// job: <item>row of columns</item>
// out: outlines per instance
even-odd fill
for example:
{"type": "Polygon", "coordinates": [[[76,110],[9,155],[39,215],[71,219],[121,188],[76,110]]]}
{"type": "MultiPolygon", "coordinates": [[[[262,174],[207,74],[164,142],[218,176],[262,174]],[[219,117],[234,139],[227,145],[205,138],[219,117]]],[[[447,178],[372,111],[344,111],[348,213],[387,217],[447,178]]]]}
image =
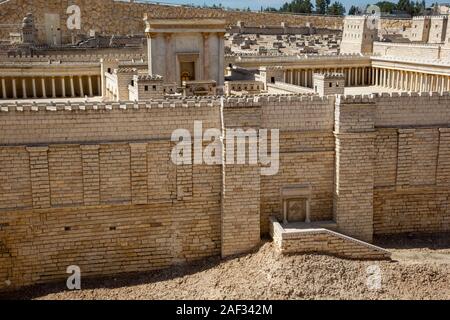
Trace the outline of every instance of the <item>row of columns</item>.
{"type": "Polygon", "coordinates": [[[374,76],[372,80],[372,85],[380,86],[393,89],[417,92],[425,92],[430,91],[444,93],[442,92],[450,90],[450,76],[417,72],[413,71],[390,69],[374,67],[374,76]]]}
{"type": "Polygon", "coordinates": [[[345,76],[345,86],[380,86],[393,89],[417,92],[425,92],[429,91],[442,92],[450,90],[450,76],[402,70],[374,67],[344,67],[342,68],[323,68],[293,69],[285,69],[284,74],[284,82],[287,83],[305,87],[313,88],[313,82],[312,78],[314,73],[343,73],[345,76]]]}
{"type": "Polygon", "coordinates": [[[51,77],[49,82],[49,78],[41,77],[30,77],[26,78],[4,77],[0,78],[0,98],[4,99],[31,98],[36,98],[77,97],[84,97],[86,94],[91,97],[95,95],[101,95],[101,81],[100,76],[88,76],[51,77]],[[66,89],[66,81],[69,81],[69,93],[66,89]],[[87,81],[87,92],[85,92],[85,81],[87,81]],[[18,87],[19,81],[21,84],[21,88],[20,93],[18,87]],[[94,83],[97,82],[96,91],[94,88],[94,83]],[[40,84],[40,92],[38,92],[38,84],[40,84]],[[57,91],[58,86],[61,90],[57,91]],[[61,83],[57,86],[58,81],[61,83]],[[10,84],[9,89],[6,87],[10,84]],[[31,87],[27,84],[31,83],[31,87]],[[76,90],[77,87],[78,93],[76,90]]]}
{"type": "Polygon", "coordinates": [[[370,85],[372,74],[372,68],[368,67],[343,67],[341,68],[318,68],[296,69],[286,69],[284,73],[284,82],[286,83],[313,88],[313,82],[312,78],[314,73],[343,73],[345,76],[345,86],[361,86],[370,85]]]}

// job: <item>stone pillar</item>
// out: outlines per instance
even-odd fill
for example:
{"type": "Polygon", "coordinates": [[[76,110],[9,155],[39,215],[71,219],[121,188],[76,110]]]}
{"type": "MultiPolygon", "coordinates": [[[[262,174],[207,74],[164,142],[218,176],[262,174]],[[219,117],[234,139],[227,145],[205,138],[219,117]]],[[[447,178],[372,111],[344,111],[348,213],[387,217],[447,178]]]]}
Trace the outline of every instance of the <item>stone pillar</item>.
{"type": "Polygon", "coordinates": [[[303,86],[306,87],[308,86],[308,73],[306,68],[304,71],[304,81],[303,86]]]}
{"type": "Polygon", "coordinates": [[[336,100],[335,124],[336,156],[334,203],[334,218],[338,227],[338,231],[364,241],[372,241],[373,233],[373,199],[374,177],[375,147],[375,137],[374,122],[376,105],[372,103],[355,103],[353,99],[347,100],[340,97],[336,100]]]}
{"type": "Polygon", "coordinates": [[[83,82],[82,76],[79,76],[78,79],[79,79],[80,95],[82,97],[84,97],[84,93],[83,82]]]}
{"type": "Polygon", "coordinates": [[[290,84],[294,84],[294,69],[291,69],[290,72],[290,84]]]}
{"type": "Polygon", "coordinates": [[[350,68],[348,70],[348,86],[352,86],[352,76],[353,70],[354,69],[350,68]]]}
{"type": "Polygon", "coordinates": [[[404,89],[404,84],[403,71],[399,71],[399,89],[402,90],[404,89]]]}
{"type": "Polygon", "coordinates": [[[98,87],[97,91],[98,90],[97,94],[101,96],[102,96],[102,90],[101,77],[99,76],[97,76],[97,89],[98,87]]]}
{"type": "Polygon", "coordinates": [[[48,98],[47,97],[46,89],[45,78],[41,78],[42,93],[42,97],[44,98],[48,98]]]}
{"type": "MultiPolygon", "coordinates": [[[[165,71],[166,69],[166,73],[164,76],[167,82],[172,81],[173,81],[175,77],[174,75],[173,68],[175,66],[175,62],[171,60],[173,58],[172,47],[172,34],[170,33],[165,33],[164,36],[164,45],[166,50],[165,62],[166,66],[165,71]]],[[[203,60],[203,68],[205,68],[205,60],[203,60]]],[[[203,74],[204,81],[208,78],[205,78],[205,74],[203,74]]],[[[205,55],[203,51],[202,57],[205,58],[205,55]]],[[[201,71],[205,72],[204,69],[201,71]]],[[[196,80],[200,80],[202,79],[198,79],[196,80]]]]}
{"type": "Polygon", "coordinates": [[[378,72],[378,68],[374,68],[375,77],[374,78],[374,85],[378,86],[379,85],[378,72]]]}
{"type": "Polygon", "coordinates": [[[16,99],[17,99],[17,92],[16,83],[16,79],[14,78],[12,78],[12,82],[13,98],[16,99]]]}
{"type": "Polygon", "coordinates": [[[26,147],[29,154],[30,164],[31,189],[32,193],[32,198],[33,208],[39,209],[48,208],[51,206],[49,174],[48,165],[48,147],[26,147]]]}
{"type": "Polygon", "coordinates": [[[131,155],[130,159],[131,163],[131,180],[132,202],[133,205],[147,204],[148,198],[148,188],[147,184],[148,182],[147,159],[147,143],[130,143],[130,149],[131,155]]]}
{"type": "Polygon", "coordinates": [[[37,98],[36,82],[36,80],[33,76],[32,81],[32,88],[33,98],[37,98]]]}
{"type": "Polygon", "coordinates": [[[366,75],[366,72],[365,67],[362,67],[361,73],[362,71],[361,78],[361,84],[363,87],[366,83],[365,79],[366,75]]]}
{"type": "Polygon", "coordinates": [[[421,73],[420,72],[419,81],[419,92],[423,92],[424,86],[423,74],[421,73]]]}
{"type": "Polygon", "coordinates": [[[91,76],[89,74],[88,79],[89,96],[92,97],[93,95],[93,89],[91,76]]]}
{"type": "Polygon", "coordinates": [[[70,83],[71,93],[71,97],[75,97],[74,81],[73,76],[70,76],[70,83]]]}
{"type": "Polygon", "coordinates": [[[51,81],[52,85],[51,91],[52,89],[52,97],[55,98],[56,98],[56,88],[55,77],[52,77],[51,81]]]}
{"type": "Polygon", "coordinates": [[[22,96],[25,100],[27,97],[26,83],[26,79],[24,78],[22,78],[22,96]]]}
{"type": "Polygon", "coordinates": [[[84,205],[88,206],[91,205],[98,205],[100,202],[100,179],[99,156],[99,145],[81,145],[82,160],[83,178],[83,183],[84,205]]]}
{"type": "Polygon", "coordinates": [[[65,98],[66,96],[65,81],[65,77],[63,77],[65,76],[61,77],[61,83],[62,93],[62,97],[65,98]]]}
{"type": "MultiPolygon", "coordinates": [[[[203,58],[204,74],[203,76],[205,80],[211,79],[210,78],[210,71],[209,52],[209,37],[210,39],[209,33],[205,32],[203,34],[202,32],[203,38],[203,58]]],[[[170,54],[166,55],[169,56],[169,55],[170,54]]]]}
{"type": "Polygon", "coordinates": [[[6,86],[6,82],[5,78],[1,78],[2,90],[2,95],[3,99],[7,99],[6,86]]]}
{"type": "Polygon", "coordinates": [[[225,57],[224,50],[224,37],[225,33],[223,32],[219,32],[221,33],[217,33],[219,53],[218,52],[219,62],[219,74],[218,76],[219,78],[217,83],[219,87],[224,85],[224,55],[225,57]]]}

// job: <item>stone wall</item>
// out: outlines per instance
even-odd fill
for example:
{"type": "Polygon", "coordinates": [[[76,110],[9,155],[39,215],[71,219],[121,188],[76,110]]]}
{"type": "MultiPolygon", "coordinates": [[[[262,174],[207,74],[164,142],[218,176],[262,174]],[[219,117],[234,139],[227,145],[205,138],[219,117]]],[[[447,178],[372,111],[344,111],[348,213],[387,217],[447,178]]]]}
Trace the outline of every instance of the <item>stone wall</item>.
{"type": "MultiPolygon", "coordinates": [[[[27,13],[32,11],[37,26],[39,39],[44,42],[46,38],[44,31],[45,22],[44,17],[45,13],[60,14],[60,24],[63,44],[71,41],[72,33],[68,31],[66,23],[69,16],[66,12],[70,5],[78,5],[81,10],[81,30],[73,33],[89,34],[90,30],[96,31],[96,33],[109,35],[118,34],[141,34],[144,30],[143,16],[146,12],[150,18],[181,18],[204,17],[221,17],[225,19],[228,25],[236,25],[238,21],[243,21],[250,26],[279,26],[283,22],[293,26],[303,26],[307,24],[319,28],[342,29],[344,18],[332,16],[298,15],[270,13],[263,13],[193,8],[181,6],[175,6],[151,4],[133,3],[109,0],[94,1],[80,0],[46,1],[42,0],[11,0],[0,3],[0,21],[4,24],[16,24],[18,27],[0,28],[0,39],[8,37],[10,32],[16,31],[27,13]]],[[[409,20],[382,19],[382,28],[389,30],[395,30],[404,25],[410,24],[409,20]]]]}
{"type": "Polygon", "coordinates": [[[359,240],[346,236],[331,230],[322,228],[306,229],[301,229],[286,231],[276,219],[271,218],[271,223],[270,232],[277,250],[283,254],[316,253],[327,254],[349,259],[365,259],[382,260],[390,258],[390,253],[386,250],[359,240]]]}
{"type": "Polygon", "coordinates": [[[435,59],[447,58],[446,54],[441,52],[441,46],[436,44],[421,44],[399,43],[394,43],[374,42],[373,47],[373,54],[383,56],[407,57],[412,58],[423,59],[425,58],[430,60],[435,59]]]}
{"type": "MultiPolygon", "coordinates": [[[[375,129],[374,145],[373,194],[373,234],[386,234],[408,232],[429,232],[450,231],[449,176],[450,160],[448,156],[449,148],[450,98],[447,92],[443,95],[424,93],[399,94],[398,93],[380,95],[371,100],[375,103],[373,114],[373,125],[375,129]]],[[[363,103],[364,99],[352,99],[350,103],[363,103]]],[[[371,119],[367,115],[360,119],[371,119]]],[[[366,105],[370,100],[365,100],[366,105]]]]}
{"type": "MultiPolygon", "coordinates": [[[[12,287],[65,279],[67,265],[79,265],[85,277],[155,269],[212,255],[226,256],[244,252],[257,245],[261,235],[269,232],[269,216],[282,217],[280,189],[290,185],[310,185],[310,213],[312,221],[335,220],[339,232],[364,240],[371,240],[373,234],[450,231],[450,95],[418,94],[325,97],[309,96],[256,96],[225,99],[223,110],[217,97],[142,102],[47,104],[0,104],[0,268],[0,287],[9,279],[12,287]],[[215,165],[176,165],[169,159],[174,143],[169,140],[174,129],[184,128],[192,132],[194,120],[203,120],[203,128],[280,129],[279,171],[273,176],[261,176],[261,165],[235,165],[219,163],[215,165]]],[[[315,244],[315,236],[306,243],[315,244]]]]}
{"type": "Polygon", "coordinates": [[[137,108],[121,109],[118,104],[109,109],[102,106],[57,107],[53,109],[24,107],[1,112],[0,173],[3,177],[0,184],[0,262],[0,287],[4,287],[7,279],[13,287],[64,279],[67,265],[79,265],[84,276],[103,275],[157,269],[178,263],[220,254],[221,185],[222,174],[220,165],[176,166],[169,160],[173,145],[170,139],[171,131],[177,128],[191,128],[194,120],[202,120],[205,128],[219,126],[219,109],[206,104],[181,105],[177,107],[155,103],[137,108]],[[16,121],[29,128],[20,133],[7,124],[16,121]]]}

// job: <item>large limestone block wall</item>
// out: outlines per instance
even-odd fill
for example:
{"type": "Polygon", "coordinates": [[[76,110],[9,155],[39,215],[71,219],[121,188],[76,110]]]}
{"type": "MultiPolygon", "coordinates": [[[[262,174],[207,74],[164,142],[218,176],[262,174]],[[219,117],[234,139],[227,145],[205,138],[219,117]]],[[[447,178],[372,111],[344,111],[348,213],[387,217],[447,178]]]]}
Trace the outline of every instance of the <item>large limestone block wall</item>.
{"type": "MultiPolygon", "coordinates": [[[[224,111],[224,121],[225,127],[234,127],[260,129],[278,129],[280,145],[279,154],[279,171],[274,175],[262,175],[259,181],[260,185],[254,189],[255,193],[259,188],[260,198],[260,229],[262,234],[267,234],[269,230],[269,216],[275,216],[281,220],[283,216],[282,206],[280,200],[280,187],[291,185],[311,185],[311,193],[310,212],[312,221],[332,220],[334,163],[334,138],[333,134],[334,118],[334,97],[288,96],[274,97],[260,96],[256,101],[252,98],[245,102],[240,102],[245,99],[229,98],[224,111]]],[[[247,227],[243,224],[241,232],[245,233],[247,227]]]]}
{"type": "Polygon", "coordinates": [[[423,59],[436,59],[447,58],[447,55],[441,51],[441,46],[436,44],[420,44],[398,43],[373,42],[373,54],[383,56],[393,56],[414,58],[423,59]]]}
{"type": "Polygon", "coordinates": [[[336,163],[335,216],[340,231],[366,240],[369,234],[387,234],[407,232],[440,232],[450,230],[450,213],[449,198],[450,192],[449,175],[450,159],[448,155],[448,138],[450,123],[450,98],[447,92],[443,95],[425,93],[393,94],[376,95],[371,98],[351,97],[343,98],[336,107],[336,119],[347,124],[343,129],[338,123],[336,127],[336,163]]]}
{"type": "Polygon", "coordinates": [[[450,97],[446,94],[442,96],[435,94],[422,93],[399,96],[390,96],[385,95],[377,98],[377,114],[375,124],[378,128],[376,134],[375,145],[376,155],[374,177],[374,234],[386,234],[406,232],[434,232],[450,230],[450,168],[449,148],[450,126],[450,97]]]}
{"type": "Polygon", "coordinates": [[[191,165],[175,166],[170,157],[173,146],[169,136],[175,128],[192,129],[193,120],[202,120],[204,128],[219,127],[219,109],[208,105],[165,105],[156,103],[156,105],[135,105],[126,109],[115,104],[110,110],[103,105],[96,109],[91,106],[67,106],[54,109],[23,107],[1,108],[0,164],[0,288],[5,288],[8,279],[11,288],[29,284],[60,280],[67,277],[66,268],[71,265],[80,266],[83,276],[95,276],[158,269],[182,262],[219,254],[221,249],[221,194],[222,172],[220,165],[191,165]],[[20,133],[7,124],[16,121],[28,127],[20,133]]]}

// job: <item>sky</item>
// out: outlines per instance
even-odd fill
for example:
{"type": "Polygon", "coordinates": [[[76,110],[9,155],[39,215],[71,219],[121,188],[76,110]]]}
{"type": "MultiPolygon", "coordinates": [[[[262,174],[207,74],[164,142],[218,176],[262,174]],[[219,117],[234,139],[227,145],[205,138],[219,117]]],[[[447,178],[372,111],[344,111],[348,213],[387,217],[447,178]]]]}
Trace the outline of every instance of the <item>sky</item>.
{"type": "MultiPolygon", "coordinates": [[[[206,5],[221,4],[226,7],[239,8],[245,8],[249,7],[253,10],[259,10],[261,6],[266,7],[270,6],[273,7],[278,8],[286,2],[290,2],[290,0],[260,0],[256,1],[248,0],[164,0],[159,3],[189,4],[202,5],[206,3],[206,5]]],[[[379,0],[337,0],[342,3],[343,3],[347,10],[347,12],[351,5],[356,5],[364,7],[368,4],[375,3],[379,0]]],[[[426,0],[427,4],[430,5],[435,1],[426,0]]],[[[315,4],[315,0],[311,0],[312,3],[315,4]]],[[[397,0],[390,0],[393,2],[397,2],[397,0]]],[[[336,0],[331,0],[332,3],[336,0]]],[[[156,1],[148,1],[151,2],[158,2],[156,1]]]]}

